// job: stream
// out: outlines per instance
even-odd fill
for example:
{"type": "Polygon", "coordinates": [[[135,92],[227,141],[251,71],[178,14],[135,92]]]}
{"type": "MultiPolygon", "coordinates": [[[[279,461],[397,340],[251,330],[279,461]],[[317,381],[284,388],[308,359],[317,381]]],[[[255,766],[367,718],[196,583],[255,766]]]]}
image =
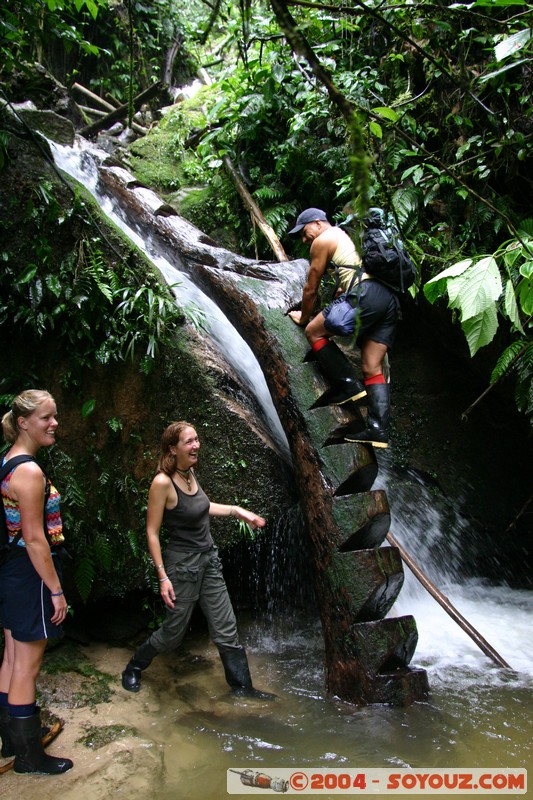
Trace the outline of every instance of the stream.
{"type": "MultiPolygon", "coordinates": [[[[274,775],[277,769],[357,768],[487,768],[512,769],[532,767],[533,715],[533,637],[531,619],[533,592],[471,579],[457,579],[457,573],[443,567],[454,563],[457,538],[450,535],[427,495],[425,518],[411,518],[409,509],[414,506],[396,490],[390,496],[394,535],[423,565],[443,593],[513,668],[508,670],[496,666],[428,594],[406,567],[405,584],[391,614],[413,614],[418,624],[419,642],[411,665],[426,668],[431,692],[428,702],[401,709],[375,705],[360,709],[324,696],[323,641],[319,620],[313,607],[287,603],[286,609],[258,609],[249,620],[244,613],[239,616],[239,632],[249,654],[254,684],[279,695],[274,703],[230,699],[217,655],[206,635],[193,636],[183,654],[160,657],[146,673],[140,694],[129,698],[129,718],[150,747],[156,747],[162,761],[156,781],[140,786],[135,762],[112,787],[113,794],[130,798],[213,800],[226,796],[227,769],[251,769],[274,775]]],[[[118,676],[129,653],[120,648],[96,649],[96,662],[118,676]]],[[[285,451],[286,439],[266,392],[259,400],[274,436],[285,451]]],[[[100,800],[102,786],[88,778],[83,784],[83,800],[100,800]]],[[[280,540],[272,544],[272,571],[292,543],[280,540]]],[[[375,488],[387,488],[387,464],[383,461],[375,488]]],[[[107,717],[120,719],[120,710],[110,706],[107,717]]],[[[249,375],[256,368],[246,361],[243,372],[249,375]]],[[[182,283],[196,300],[195,291],[184,278],[182,283]]],[[[34,778],[35,794],[27,793],[26,798],[40,797],[34,778]]],[[[387,795],[351,793],[350,797],[387,795]]],[[[169,272],[167,266],[158,260],[158,269],[169,272]]],[[[254,789],[256,797],[272,793],[254,789]]],[[[523,794],[506,794],[507,798],[528,796],[523,794]]],[[[61,169],[66,169],[66,159],[61,157],[61,169]]],[[[483,797],[480,792],[462,797],[483,797]]],[[[243,351],[239,343],[237,364],[243,351]]],[[[255,386],[265,383],[253,377],[255,386]]]]}

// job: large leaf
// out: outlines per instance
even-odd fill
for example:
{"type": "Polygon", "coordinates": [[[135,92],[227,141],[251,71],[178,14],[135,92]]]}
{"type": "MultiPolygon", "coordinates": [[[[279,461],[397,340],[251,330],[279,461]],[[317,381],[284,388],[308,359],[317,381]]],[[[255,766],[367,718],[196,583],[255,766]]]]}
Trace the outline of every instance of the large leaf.
{"type": "Polygon", "coordinates": [[[455,277],[465,272],[473,263],[473,259],[469,258],[459,262],[457,262],[429,280],[426,285],[439,281],[444,278],[455,277]]]}
{"type": "Polygon", "coordinates": [[[460,309],[461,318],[463,322],[483,314],[488,309],[494,307],[502,293],[503,288],[500,273],[495,259],[491,256],[487,256],[472,265],[458,277],[448,281],[448,292],[450,300],[450,307],[460,309]]]}
{"type": "Polygon", "coordinates": [[[371,109],[372,112],[380,116],[393,122],[397,122],[399,118],[398,114],[393,108],[387,107],[376,107],[371,109]]]}
{"type": "Polygon", "coordinates": [[[514,328],[524,335],[525,335],[521,322],[513,284],[511,280],[506,280],[504,300],[504,310],[512,324],[514,328]]]}
{"type": "Polygon", "coordinates": [[[533,281],[524,278],[518,285],[516,289],[516,294],[521,308],[524,314],[528,317],[533,316],[533,281]]]}
{"type": "Polygon", "coordinates": [[[520,274],[524,277],[529,279],[533,278],[533,259],[525,262],[520,265],[520,274]]]}
{"type": "Polygon", "coordinates": [[[497,44],[495,48],[495,56],[497,61],[500,61],[515,53],[527,44],[532,38],[532,28],[527,28],[514,34],[513,34],[497,44]]]}
{"type": "Polygon", "coordinates": [[[461,275],[472,263],[472,259],[466,259],[453,265],[432,278],[423,286],[423,290],[426,297],[431,304],[443,296],[444,296],[448,288],[449,278],[455,277],[461,275]]]}
{"type": "Polygon", "coordinates": [[[462,322],[462,328],[468,343],[471,357],[482,347],[490,343],[494,337],[498,326],[496,307],[493,305],[486,308],[483,312],[476,316],[462,322]]]}

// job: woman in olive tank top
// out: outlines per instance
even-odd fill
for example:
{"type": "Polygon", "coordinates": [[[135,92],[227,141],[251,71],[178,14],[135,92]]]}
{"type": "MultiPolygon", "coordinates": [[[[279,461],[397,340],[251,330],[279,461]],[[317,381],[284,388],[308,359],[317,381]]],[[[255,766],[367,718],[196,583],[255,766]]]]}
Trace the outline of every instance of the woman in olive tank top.
{"type": "Polygon", "coordinates": [[[187,631],[194,608],[198,602],[207,620],[210,635],[220,654],[227,682],[235,694],[265,698],[274,696],[256,690],[252,685],[246,653],[239,641],[235,616],[222,572],[221,562],[210,533],[209,516],[232,516],[247,523],[253,529],[267,524],[262,517],[241,507],[211,502],[202,489],[194,472],[197,463],[200,444],[196,431],[189,423],[183,421],[170,424],[162,435],[159,469],[150,486],[147,515],[147,542],[158,577],[161,597],[166,607],[166,616],[162,625],[138,648],[122,673],[122,685],[124,689],[135,692],[141,689],[141,672],[148,667],[157,654],[174,650],[180,645],[187,631]],[[162,525],[167,529],[169,540],[163,556],[160,541],[160,532],[162,525]]]}

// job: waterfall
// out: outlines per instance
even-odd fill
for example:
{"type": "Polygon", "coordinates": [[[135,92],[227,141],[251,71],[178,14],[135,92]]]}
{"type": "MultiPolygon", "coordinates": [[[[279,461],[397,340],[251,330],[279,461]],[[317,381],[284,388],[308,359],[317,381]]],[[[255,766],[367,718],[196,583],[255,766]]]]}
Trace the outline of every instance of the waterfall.
{"type": "MultiPolygon", "coordinates": [[[[180,306],[189,306],[200,311],[203,329],[257,401],[271,436],[285,458],[290,461],[290,449],[261,369],[251,349],[215,303],[191,280],[187,273],[171,263],[159,253],[149,236],[142,236],[128,224],[117,205],[98,189],[98,164],[109,154],[77,139],[74,147],[63,146],[49,141],[57,167],[80,183],[93,195],[105,215],[121,228],[123,232],[150,260],[172,290],[180,306]]],[[[155,193],[144,188],[136,188],[135,191],[148,209],[161,204],[155,193]]]]}
{"type": "MultiPolygon", "coordinates": [[[[461,515],[458,500],[454,506],[437,501],[433,489],[413,473],[401,479],[391,473],[386,454],[379,453],[379,474],[373,487],[386,489],[391,509],[391,531],[435,584],[514,669],[517,675],[533,677],[533,652],[530,615],[532,591],[516,590],[504,585],[491,585],[480,579],[466,578],[461,575],[461,545],[472,533],[467,522],[461,515]]],[[[77,142],[73,149],[50,143],[57,166],[85,186],[97,200],[102,209],[149,258],[173,290],[179,305],[193,304],[204,313],[209,336],[257,400],[274,439],[289,459],[289,448],[261,369],[250,348],[213,301],[200,290],[185,272],[162,256],[148,237],[142,237],[126,223],[119,209],[109,198],[98,191],[98,163],[108,155],[88,144],[77,142]]],[[[405,582],[393,611],[399,615],[410,614],[416,618],[420,641],[413,661],[431,669],[430,684],[436,678],[452,686],[477,684],[482,673],[484,680],[502,684],[511,680],[507,672],[497,669],[466,634],[431,597],[406,566],[405,582]]],[[[257,589],[266,600],[268,614],[279,613],[283,605],[290,608],[292,603],[310,607],[310,599],[299,580],[306,584],[305,559],[301,557],[302,538],[297,535],[293,543],[284,526],[275,545],[275,551],[261,552],[261,543],[250,545],[250,564],[257,559],[265,567],[261,576],[251,576],[250,593],[257,589]],[[284,575],[288,575],[292,582],[284,589],[284,575]]],[[[149,208],[160,202],[151,190],[137,188],[137,192],[149,208]]],[[[264,651],[271,645],[274,650],[281,645],[271,637],[262,639],[260,647],[264,651]]],[[[299,522],[296,518],[291,524],[297,534],[299,522]]]]}
{"type": "MultiPolygon", "coordinates": [[[[430,486],[415,473],[407,471],[403,479],[393,475],[389,462],[390,454],[380,454],[379,473],[374,487],[387,491],[391,513],[391,532],[416,563],[456,609],[507,662],[516,673],[513,679],[519,683],[527,676],[533,677],[531,622],[532,591],[511,588],[503,582],[495,585],[483,579],[464,576],[461,566],[463,548],[476,533],[461,512],[461,497],[453,498],[453,505],[434,487],[430,486]]],[[[504,684],[511,680],[507,671],[497,668],[458,624],[425,589],[406,565],[405,581],[393,610],[397,615],[412,614],[417,622],[419,641],[414,661],[425,666],[430,665],[443,683],[456,683],[459,671],[463,686],[477,684],[481,673],[486,681],[504,684]]]]}

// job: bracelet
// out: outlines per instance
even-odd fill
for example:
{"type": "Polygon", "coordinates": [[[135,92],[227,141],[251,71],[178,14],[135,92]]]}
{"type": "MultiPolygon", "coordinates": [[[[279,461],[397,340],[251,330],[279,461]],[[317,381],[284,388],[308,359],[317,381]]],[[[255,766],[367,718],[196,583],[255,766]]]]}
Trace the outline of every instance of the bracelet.
{"type": "Polygon", "coordinates": [[[162,569],[163,568],[163,564],[158,564],[160,565],[155,565],[156,570],[162,569]]]}
{"type": "Polygon", "coordinates": [[[57,593],[52,593],[51,591],[51,596],[53,597],[57,597],[63,595],[64,593],[64,591],[62,589],[61,591],[57,593]]]}
{"type": "Polygon", "coordinates": [[[160,579],[159,580],[160,584],[161,583],[171,580],[167,577],[169,576],[165,576],[164,578],[160,579]]]}

